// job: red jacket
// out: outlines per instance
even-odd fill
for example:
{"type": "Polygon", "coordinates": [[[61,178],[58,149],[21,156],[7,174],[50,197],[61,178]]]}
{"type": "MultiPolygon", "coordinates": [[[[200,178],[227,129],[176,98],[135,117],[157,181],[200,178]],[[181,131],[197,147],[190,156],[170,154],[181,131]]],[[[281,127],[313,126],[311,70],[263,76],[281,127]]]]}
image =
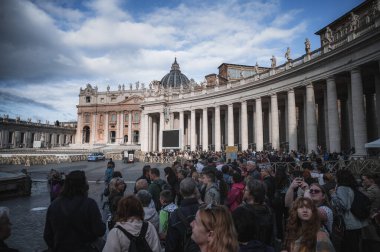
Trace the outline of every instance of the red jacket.
{"type": "Polygon", "coordinates": [[[245,186],[243,182],[239,182],[241,183],[236,183],[232,184],[231,190],[229,192],[227,198],[227,204],[231,212],[237,208],[242,202],[244,193],[244,190],[245,186]]]}

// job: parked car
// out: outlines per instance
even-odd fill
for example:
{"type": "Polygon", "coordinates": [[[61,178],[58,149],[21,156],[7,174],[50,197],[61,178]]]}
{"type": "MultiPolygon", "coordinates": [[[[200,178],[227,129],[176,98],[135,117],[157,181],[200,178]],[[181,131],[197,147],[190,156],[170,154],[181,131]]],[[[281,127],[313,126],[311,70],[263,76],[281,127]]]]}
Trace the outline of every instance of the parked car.
{"type": "Polygon", "coordinates": [[[88,159],[86,160],[91,161],[105,160],[105,156],[104,154],[100,152],[95,152],[97,153],[90,153],[92,154],[88,155],[88,159]]]}

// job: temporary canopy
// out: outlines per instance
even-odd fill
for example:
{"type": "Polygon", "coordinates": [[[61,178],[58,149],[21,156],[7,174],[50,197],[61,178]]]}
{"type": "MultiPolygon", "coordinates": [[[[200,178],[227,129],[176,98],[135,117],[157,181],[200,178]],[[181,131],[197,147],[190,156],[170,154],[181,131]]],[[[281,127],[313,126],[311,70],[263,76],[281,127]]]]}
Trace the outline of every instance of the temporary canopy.
{"type": "Polygon", "coordinates": [[[380,139],[378,139],[372,142],[368,143],[365,144],[365,148],[380,148],[380,139]]]}

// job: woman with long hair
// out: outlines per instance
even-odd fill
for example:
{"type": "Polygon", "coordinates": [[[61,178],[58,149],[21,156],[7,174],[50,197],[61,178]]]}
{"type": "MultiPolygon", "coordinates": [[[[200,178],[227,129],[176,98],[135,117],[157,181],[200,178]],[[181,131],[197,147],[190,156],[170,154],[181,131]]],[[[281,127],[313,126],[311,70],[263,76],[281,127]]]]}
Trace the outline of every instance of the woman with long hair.
{"type": "Polygon", "coordinates": [[[300,197],[293,204],[289,212],[289,217],[287,225],[287,231],[285,241],[285,245],[286,249],[282,251],[295,252],[309,252],[313,251],[318,252],[330,252],[335,251],[327,233],[320,227],[320,217],[317,208],[314,203],[310,198],[300,197]]]}
{"type": "Polygon", "coordinates": [[[133,236],[138,237],[144,225],[148,226],[146,228],[145,238],[148,244],[152,251],[157,252],[161,251],[160,242],[157,232],[154,226],[149,222],[144,222],[144,212],[143,207],[141,203],[137,197],[133,195],[129,195],[121,199],[118,204],[117,212],[116,223],[113,229],[109,232],[105,246],[103,251],[129,251],[130,241],[125,232],[127,232],[133,236]]]}
{"type": "Polygon", "coordinates": [[[323,228],[324,228],[330,233],[332,232],[333,216],[333,212],[330,206],[329,199],[328,201],[328,196],[325,191],[323,187],[320,184],[316,183],[312,183],[309,189],[305,191],[305,192],[304,196],[307,197],[311,198],[316,206],[317,206],[321,221],[321,224],[323,228]]]}
{"type": "Polygon", "coordinates": [[[230,212],[226,206],[209,204],[207,205],[201,206],[199,210],[197,211],[195,219],[191,223],[192,230],[192,234],[191,238],[197,243],[201,250],[201,252],[237,252],[239,248],[237,237],[237,233],[233,222],[232,217],[230,212]]]}

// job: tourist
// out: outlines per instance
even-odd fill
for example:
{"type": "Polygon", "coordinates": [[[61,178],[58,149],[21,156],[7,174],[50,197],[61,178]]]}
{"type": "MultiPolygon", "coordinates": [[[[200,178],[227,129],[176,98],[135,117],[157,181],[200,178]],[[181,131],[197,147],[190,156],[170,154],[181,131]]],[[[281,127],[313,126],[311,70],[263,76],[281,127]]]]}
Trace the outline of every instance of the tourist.
{"type": "Polygon", "coordinates": [[[244,192],[243,201],[244,201],[242,205],[238,207],[235,211],[240,208],[241,211],[245,211],[249,213],[252,217],[256,219],[255,226],[251,227],[252,232],[256,232],[257,236],[255,240],[257,240],[267,245],[272,246],[274,241],[274,228],[273,215],[271,211],[269,206],[265,204],[265,185],[261,181],[251,178],[249,178],[246,184],[244,192]]]}
{"type": "Polygon", "coordinates": [[[158,233],[159,227],[159,217],[157,212],[154,208],[150,208],[149,205],[152,200],[152,197],[150,193],[146,190],[139,190],[136,195],[136,196],[140,201],[142,204],[144,211],[144,220],[149,222],[152,223],[158,233]]]}
{"type": "Polygon", "coordinates": [[[213,203],[214,204],[219,204],[221,198],[220,191],[217,184],[216,185],[216,180],[215,173],[212,171],[208,171],[203,173],[203,182],[205,187],[205,191],[204,202],[207,204],[213,203]]]}
{"type": "Polygon", "coordinates": [[[231,214],[227,207],[220,205],[209,204],[205,205],[198,210],[195,218],[191,223],[192,230],[192,234],[191,238],[193,239],[195,243],[199,245],[201,252],[237,252],[239,248],[237,233],[234,226],[231,214]]]}
{"type": "MultiPolygon", "coordinates": [[[[151,167],[150,165],[144,165],[144,166],[142,170],[143,174],[138,178],[137,177],[136,182],[141,179],[145,179],[147,181],[148,185],[152,182],[151,181],[149,175],[151,167]]],[[[134,189],[134,193],[136,194],[137,193],[136,186],[134,189]]]]}
{"type": "Polygon", "coordinates": [[[168,228],[169,217],[172,212],[178,208],[176,204],[173,203],[174,199],[171,190],[163,190],[160,194],[160,202],[162,207],[159,213],[159,235],[161,240],[165,240],[168,228]]]}
{"type": "Polygon", "coordinates": [[[232,213],[232,211],[233,211],[242,203],[243,199],[245,185],[243,181],[243,179],[240,173],[234,173],[232,176],[233,183],[231,189],[228,193],[227,205],[232,213]]]}
{"type": "MultiPolygon", "coordinates": [[[[117,212],[117,217],[115,226],[108,234],[106,243],[104,247],[103,251],[111,252],[122,251],[129,251],[130,241],[127,236],[123,233],[122,229],[137,237],[140,233],[142,229],[144,221],[144,212],[143,207],[140,201],[134,195],[130,195],[123,198],[119,201],[117,212]]],[[[152,251],[156,252],[160,252],[161,248],[159,238],[155,228],[150,222],[145,222],[147,226],[145,237],[148,244],[152,251]]]]}
{"type": "Polygon", "coordinates": [[[115,222],[117,208],[119,200],[123,197],[127,186],[122,178],[112,178],[110,182],[109,187],[110,193],[108,197],[108,202],[110,213],[110,217],[111,217],[108,222],[108,230],[112,229],[115,222]]]}
{"type": "Polygon", "coordinates": [[[356,189],[357,185],[355,178],[349,169],[343,169],[336,172],[337,185],[336,189],[331,190],[331,201],[332,205],[342,213],[346,229],[344,233],[342,245],[339,251],[350,252],[355,252],[360,251],[360,244],[362,228],[368,225],[368,221],[358,219],[350,210],[352,203],[354,199],[354,190],[356,189]]]}
{"type": "Polygon", "coordinates": [[[9,209],[6,207],[0,207],[0,251],[5,252],[17,252],[18,250],[10,248],[9,248],[5,242],[5,240],[9,238],[11,235],[11,229],[12,223],[10,222],[9,209]]]}
{"type": "Polygon", "coordinates": [[[377,251],[380,247],[380,232],[376,232],[376,225],[374,217],[380,209],[380,196],[379,179],[378,175],[368,173],[362,175],[362,183],[364,188],[363,193],[369,198],[371,202],[370,213],[371,220],[368,226],[364,227],[362,231],[363,239],[362,246],[362,251],[377,251]]]}
{"type": "Polygon", "coordinates": [[[232,212],[232,216],[235,227],[238,234],[239,248],[240,246],[239,252],[274,252],[274,248],[267,245],[258,239],[259,235],[256,231],[260,231],[251,227],[256,227],[258,219],[249,212],[242,208],[238,208],[232,212]]]}
{"type": "Polygon", "coordinates": [[[299,252],[304,251],[327,252],[336,252],[329,238],[329,234],[322,229],[321,230],[320,219],[317,208],[310,198],[299,197],[294,203],[289,212],[289,218],[286,231],[285,248],[283,251],[293,252],[297,251],[299,252]]]}
{"type": "MultiPolygon", "coordinates": [[[[191,178],[186,178],[181,181],[180,186],[180,192],[183,198],[178,208],[171,214],[169,218],[168,229],[166,239],[166,243],[165,252],[179,252],[183,251],[184,244],[183,241],[184,241],[187,229],[190,228],[190,224],[194,219],[199,207],[198,199],[196,197],[197,192],[196,185],[195,181],[191,178]],[[186,221],[186,223],[183,222],[178,214],[180,211],[180,215],[184,217],[186,221]]],[[[193,241],[194,245],[196,245],[193,241]]]]}
{"type": "Polygon", "coordinates": [[[167,185],[166,181],[160,178],[160,172],[158,168],[152,168],[150,171],[149,175],[152,182],[151,183],[148,188],[148,190],[151,195],[156,207],[158,213],[161,207],[160,200],[160,192],[164,189],[163,187],[167,185]]]}
{"type": "Polygon", "coordinates": [[[79,251],[88,249],[90,243],[95,242],[98,238],[103,236],[106,230],[106,226],[102,221],[101,215],[96,201],[88,197],[88,189],[89,189],[84,171],[75,170],[69,173],[66,177],[63,189],[59,197],[51,203],[47,211],[44,233],[44,239],[51,251],[79,251]]]}

